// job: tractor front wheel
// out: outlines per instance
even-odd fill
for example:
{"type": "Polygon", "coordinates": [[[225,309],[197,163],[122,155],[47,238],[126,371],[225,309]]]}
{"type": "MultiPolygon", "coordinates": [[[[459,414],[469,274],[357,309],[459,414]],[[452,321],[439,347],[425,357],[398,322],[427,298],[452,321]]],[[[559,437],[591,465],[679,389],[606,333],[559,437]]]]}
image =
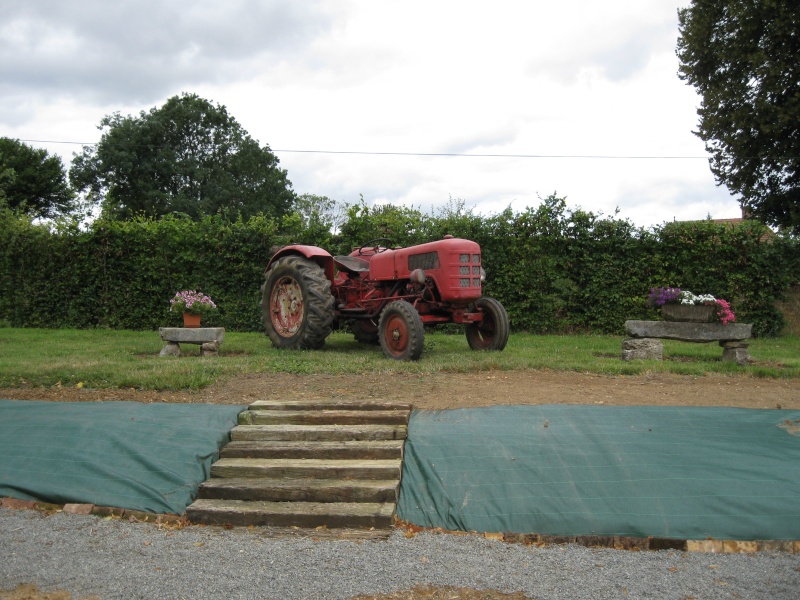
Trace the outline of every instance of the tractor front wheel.
{"type": "Polygon", "coordinates": [[[401,300],[390,303],[381,314],[378,327],[380,345],[386,357],[395,360],[418,360],[422,354],[424,342],[424,326],[417,310],[407,302],[401,300]]]}
{"type": "Polygon", "coordinates": [[[467,341],[472,350],[483,350],[502,351],[507,343],[510,329],[508,316],[506,311],[500,302],[492,298],[480,298],[474,305],[484,314],[481,322],[467,325],[466,330],[467,341]]]}
{"type": "Polygon", "coordinates": [[[286,349],[319,349],[324,345],[326,337],[330,334],[334,311],[334,299],[330,292],[331,283],[326,277],[321,267],[312,261],[301,256],[292,255],[283,257],[274,262],[266,273],[261,297],[262,318],[266,333],[275,348],[286,349]]]}

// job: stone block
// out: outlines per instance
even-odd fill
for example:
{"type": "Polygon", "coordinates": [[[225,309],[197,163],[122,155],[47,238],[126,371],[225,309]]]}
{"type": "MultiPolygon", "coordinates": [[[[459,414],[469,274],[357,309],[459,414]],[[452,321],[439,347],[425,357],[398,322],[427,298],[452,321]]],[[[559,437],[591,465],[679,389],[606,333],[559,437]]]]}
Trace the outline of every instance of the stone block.
{"type": "Polygon", "coordinates": [[[793,553],[793,542],[788,540],[761,540],[757,542],[758,552],[790,553],[793,553]]]}
{"type": "Polygon", "coordinates": [[[0,501],[0,505],[2,508],[17,509],[34,509],[36,505],[36,501],[32,500],[25,500],[14,498],[9,497],[5,497],[0,501]]]}
{"type": "Polygon", "coordinates": [[[663,345],[661,341],[657,339],[647,338],[631,339],[627,339],[622,342],[622,359],[627,361],[630,360],[661,360],[663,356],[663,345]]]}
{"type": "Polygon", "coordinates": [[[723,540],[723,553],[755,553],[757,550],[757,541],[752,541],[723,540]]]}
{"type": "Polygon", "coordinates": [[[180,344],[172,342],[169,342],[165,344],[160,353],[160,356],[175,356],[180,357],[181,353],[180,344]]]}
{"type": "Polygon", "coordinates": [[[748,348],[734,347],[732,348],[727,346],[723,348],[722,360],[728,362],[734,362],[738,365],[743,366],[750,364],[752,361],[748,348]]]}
{"type": "Polygon", "coordinates": [[[82,504],[70,503],[63,506],[63,512],[69,514],[83,515],[87,515],[91,514],[94,507],[94,504],[82,504]]]}
{"type": "Polygon", "coordinates": [[[201,345],[201,352],[200,352],[202,356],[218,356],[220,343],[216,341],[212,342],[206,342],[201,345]]]}
{"type": "Polygon", "coordinates": [[[718,553],[723,553],[723,542],[720,540],[706,539],[708,540],[687,540],[686,545],[686,550],[689,552],[718,553]]]}

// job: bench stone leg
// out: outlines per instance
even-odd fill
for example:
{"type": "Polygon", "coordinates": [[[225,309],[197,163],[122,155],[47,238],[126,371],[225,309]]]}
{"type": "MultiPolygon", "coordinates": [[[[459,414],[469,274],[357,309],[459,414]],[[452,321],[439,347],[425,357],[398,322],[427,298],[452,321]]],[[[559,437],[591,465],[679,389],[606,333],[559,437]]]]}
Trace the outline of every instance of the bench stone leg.
{"type": "Polygon", "coordinates": [[[167,342],[162,349],[159,356],[175,356],[180,357],[181,353],[180,344],[173,342],[167,342]]]}
{"type": "Polygon", "coordinates": [[[202,344],[200,350],[201,356],[218,356],[220,343],[219,341],[215,341],[211,342],[207,342],[202,344]]]}
{"type": "Polygon", "coordinates": [[[663,356],[663,344],[659,339],[651,338],[633,338],[622,341],[622,359],[626,361],[633,360],[662,360],[663,356]]]}
{"type": "Polygon", "coordinates": [[[744,366],[750,364],[752,361],[748,348],[749,348],[749,343],[740,341],[722,341],[718,342],[723,349],[722,361],[735,362],[739,365],[744,366]]]}

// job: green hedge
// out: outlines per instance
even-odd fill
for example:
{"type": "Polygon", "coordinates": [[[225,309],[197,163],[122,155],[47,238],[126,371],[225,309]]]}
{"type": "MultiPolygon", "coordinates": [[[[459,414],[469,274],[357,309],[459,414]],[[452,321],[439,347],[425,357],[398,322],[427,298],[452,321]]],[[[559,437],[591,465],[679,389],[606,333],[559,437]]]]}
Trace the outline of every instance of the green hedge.
{"type": "Polygon", "coordinates": [[[157,220],[97,221],[84,230],[72,222],[43,225],[9,211],[0,212],[0,323],[20,327],[64,327],[150,330],[180,323],[180,316],[169,312],[169,299],[180,289],[198,289],[211,296],[221,309],[203,322],[237,331],[260,331],[259,290],[272,245],[293,242],[316,244],[342,254],[372,238],[388,237],[400,246],[424,242],[450,234],[476,240],[482,247],[488,277],[485,294],[498,298],[506,306],[514,329],[540,333],[623,333],[624,320],[654,318],[644,304],[651,286],[675,286],[731,300],[739,321],[753,323],[756,335],[777,335],[784,321],[775,305],[800,275],[800,242],[792,237],[767,236],[768,229],[752,220],[734,226],[710,221],[671,223],[647,231],[627,221],[566,208],[564,200],[551,195],[538,206],[518,213],[510,209],[484,219],[455,201],[433,216],[408,207],[354,205],[347,207],[346,219],[335,236],[327,226],[295,214],[278,221],[262,217],[232,222],[216,216],[199,221],[169,217],[157,220]]]}

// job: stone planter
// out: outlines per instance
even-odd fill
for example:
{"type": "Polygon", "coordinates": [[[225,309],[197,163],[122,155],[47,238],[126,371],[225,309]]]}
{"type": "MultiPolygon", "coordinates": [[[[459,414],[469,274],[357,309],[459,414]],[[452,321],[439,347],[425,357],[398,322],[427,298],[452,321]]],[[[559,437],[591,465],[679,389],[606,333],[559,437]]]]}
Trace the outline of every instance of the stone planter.
{"type": "Polygon", "coordinates": [[[715,308],[713,305],[695,305],[673,304],[664,304],[661,308],[662,315],[665,321],[680,322],[689,322],[706,323],[713,321],[715,308]]]}
{"type": "Polygon", "coordinates": [[[183,320],[185,328],[199,328],[201,324],[201,315],[199,314],[183,313],[183,320]]]}

